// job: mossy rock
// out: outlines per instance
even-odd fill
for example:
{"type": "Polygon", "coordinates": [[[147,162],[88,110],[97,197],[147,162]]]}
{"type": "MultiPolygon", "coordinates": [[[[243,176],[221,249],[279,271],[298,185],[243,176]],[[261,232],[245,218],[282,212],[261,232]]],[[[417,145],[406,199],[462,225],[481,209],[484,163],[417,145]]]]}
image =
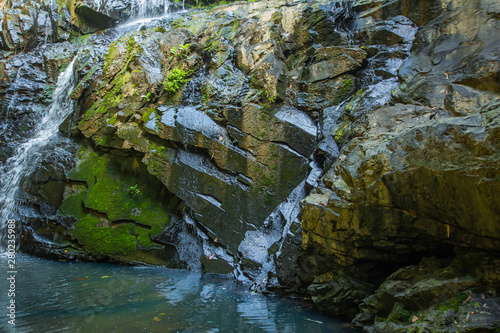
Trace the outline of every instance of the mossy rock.
{"type": "MultiPolygon", "coordinates": [[[[146,249],[160,246],[151,242],[151,238],[161,233],[165,228],[169,226],[170,214],[166,208],[148,195],[148,189],[138,177],[121,171],[119,164],[110,155],[100,155],[93,151],[83,149],[81,160],[77,167],[69,172],[68,177],[74,181],[85,182],[86,188],[77,193],[66,198],[60,208],[59,213],[64,216],[73,216],[77,220],[71,233],[72,237],[77,240],[86,251],[98,257],[103,256],[126,256],[141,248],[146,249]]],[[[135,162],[137,170],[139,162],[135,162]]]]}

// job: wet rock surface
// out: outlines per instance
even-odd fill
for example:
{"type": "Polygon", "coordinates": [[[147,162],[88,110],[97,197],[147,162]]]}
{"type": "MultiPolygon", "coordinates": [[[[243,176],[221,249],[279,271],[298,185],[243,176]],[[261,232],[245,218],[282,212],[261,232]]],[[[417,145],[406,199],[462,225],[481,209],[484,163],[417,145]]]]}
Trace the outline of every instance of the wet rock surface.
{"type": "MultiPolygon", "coordinates": [[[[342,294],[343,288],[360,290],[349,285],[358,280],[371,284],[365,290],[376,295],[366,298],[361,305],[363,312],[356,318],[357,328],[365,331],[398,332],[414,329],[427,331],[466,330],[488,330],[499,325],[494,311],[486,310],[473,325],[475,311],[465,303],[454,312],[439,316],[439,321],[431,324],[436,311],[433,306],[439,301],[465,295],[471,290],[480,294],[490,290],[491,306],[496,310],[497,292],[489,286],[496,280],[479,281],[474,278],[477,273],[457,272],[451,280],[434,281],[430,273],[424,280],[439,292],[450,292],[446,296],[422,289],[413,293],[412,288],[418,289],[416,281],[398,284],[390,277],[376,290],[378,285],[396,268],[411,264],[430,253],[450,259],[466,250],[498,253],[500,236],[498,228],[499,205],[493,198],[500,189],[497,174],[499,165],[498,128],[494,125],[498,107],[496,52],[489,23],[499,8],[493,3],[472,2],[462,7],[451,1],[445,10],[419,28],[411,49],[401,50],[411,54],[407,59],[385,58],[401,64],[397,72],[383,69],[376,65],[374,73],[389,81],[397,75],[402,84],[393,86],[388,106],[367,110],[355,104],[364,104],[371,91],[353,97],[345,109],[332,109],[332,118],[345,121],[345,132],[334,137],[345,143],[332,168],[326,171],[319,187],[302,202],[302,254],[296,259],[303,271],[298,275],[314,297],[319,308],[327,312],[347,315],[344,310],[334,308],[335,303],[359,302],[360,296],[342,294]],[[383,294],[396,283],[401,297],[383,294]],[[352,277],[339,285],[334,285],[344,273],[352,277]],[[325,274],[334,274],[330,281],[318,283],[325,274]],[[440,34],[453,26],[453,34],[440,34]],[[420,293],[429,293],[426,300],[420,293]],[[473,64],[480,64],[484,72],[473,64]],[[475,86],[472,82],[485,82],[475,86]],[[451,75],[456,69],[456,79],[451,75]],[[322,288],[325,292],[317,297],[322,288]]],[[[361,12],[361,30],[356,37],[374,44],[383,42],[388,46],[369,46],[367,53],[380,52],[367,59],[376,64],[379,56],[409,37],[392,26],[389,30],[382,26],[396,22],[409,26],[415,24],[400,15],[382,23],[374,20],[373,9],[361,12]],[[372,27],[365,33],[363,27],[372,27]]]]}
{"type": "Polygon", "coordinates": [[[146,9],[127,1],[96,2],[79,0],[59,7],[33,2],[27,15],[16,1],[3,8],[2,57],[0,64],[0,95],[2,99],[2,141],[0,161],[5,164],[19,141],[24,141],[50,101],[59,74],[77,53],[75,71],[78,82],[70,94],[76,110],[61,126],[56,150],[34,171],[19,197],[26,251],[53,258],[114,261],[123,263],[160,265],[233,275],[240,281],[250,282],[254,291],[283,293],[310,298],[320,311],[354,320],[353,326],[367,332],[440,331],[485,331],[498,329],[498,254],[500,250],[499,201],[500,142],[498,60],[498,5],[494,0],[313,2],[291,1],[240,2],[109,29],[133,17],[164,16],[166,8],[163,1],[154,1],[146,9]],[[43,17],[50,17],[50,32],[41,30],[43,17]],[[48,45],[39,48],[43,35],[48,45]],[[87,36],[71,36],[74,31],[87,36]]]}

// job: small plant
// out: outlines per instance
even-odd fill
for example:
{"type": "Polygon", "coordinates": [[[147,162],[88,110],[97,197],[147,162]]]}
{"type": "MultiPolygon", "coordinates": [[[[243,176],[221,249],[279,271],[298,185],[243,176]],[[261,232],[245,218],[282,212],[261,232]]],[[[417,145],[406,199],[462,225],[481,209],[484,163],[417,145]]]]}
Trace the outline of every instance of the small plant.
{"type": "Polygon", "coordinates": [[[137,195],[141,195],[141,192],[138,187],[138,184],[134,185],[127,189],[127,193],[133,197],[136,197],[137,195]]]}
{"type": "Polygon", "coordinates": [[[278,95],[271,96],[271,94],[266,90],[264,90],[265,100],[266,98],[269,102],[273,103],[276,102],[277,96],[278,95]]]}
{"type": "Polygon", "coordinates": [[[167,77],[164,83],[164,89],[169,93],[174,93],[178,91],[178,90],[189,80],[185,78],[191,73],[186,72],[180,68],[175,68],[170,71],[170,72],[167,76],[167,77]]]}
{"type": "Polygon", "coordinates": [[[139,97],[144,98],[149,102],[151,101],[151,92],[149,92],[145,95],[142,95],[139,97]]]}
{"type": "Polygon", "coordinates": [[[177,49],[179,48],[175,47],[171,49],[170,48],[170,52],[172,56],[170,57],[169,61],[172,61],[174,57],[175,57],[177,53],[177,49]]]}
{"type": "Polygon", "coordinates": [[[187,57],[187,54],[186,54],[189,50],[190,44],[183,44],[185,45],[180,45],[171,49],[170,50],[171,55],[172,55],[169,60],[170,61],[171,61],[175,58],[174,57],[178,55],[182,57],[187,57]]]}

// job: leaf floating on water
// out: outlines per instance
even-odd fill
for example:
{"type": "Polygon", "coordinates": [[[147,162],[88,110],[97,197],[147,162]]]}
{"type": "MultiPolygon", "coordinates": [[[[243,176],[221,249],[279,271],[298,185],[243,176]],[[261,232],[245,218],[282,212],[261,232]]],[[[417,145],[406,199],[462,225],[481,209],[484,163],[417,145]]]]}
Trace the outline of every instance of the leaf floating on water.
{"type": "Polygon", "coordinates": [[[162,320],[158,317],[155,317],[152,319],[158,322],[162,320]]]}
{"type": "Polygon", "coordinates": [[[101,279],[108,278],[110,278],[110,276],[102,276],[101,279]]]}
{"type": "Polygon", "coordinates": [[[84,287],[89,285],[87,284],[89,283],[85,283],[81,285],[84,287]]]}
{"type": "Polygon", "coordinates": [[[418,322],[418,317],[414,315],[412,318],[412,323],[416,322],[417,320],[418,322]]]}
{"type": "Polygon", "coordinates": [[[78,279],[74,280],[76,281],[81,281],[86,279],[84,278],[80,278],[78,279]]]}
{"type": "Polygon", "coordinates": [[[158,315],[167,315],[165,313],[161,313],[158,315]]]}
{"type": "Polygon", "coordinates": [[[317,320],[309,319],[311,318],[306,318],[306,320],[317,323],[322,324],[324,323],[322,322],[317,320]]]}

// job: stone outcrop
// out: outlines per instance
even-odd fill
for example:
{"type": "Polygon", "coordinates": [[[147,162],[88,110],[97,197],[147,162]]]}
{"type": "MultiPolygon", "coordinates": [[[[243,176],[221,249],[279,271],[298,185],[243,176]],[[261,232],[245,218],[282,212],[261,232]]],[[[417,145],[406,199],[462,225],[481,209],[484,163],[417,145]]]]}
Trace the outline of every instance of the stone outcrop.
{"type": "MultiPolygon", "coordinates": [[[[374,295],[362,301],[363,313],[356,318],[357,327],[367,331],[396,332],[412,329],[440,330],[449,325],[458,330],[473,330],[490,329],[498,324],[494,310],[474,311],[465,303],[456,305],[455,312],[440,316],[439,322],[429,323],[436,313],[436,303],[465,295],[471,289],[477,294],[490,292],[486,306],[497,308],[497,286],[494,278],[477,281],[477,272],[460,270],[437,282],[433,282],[440,273],[437,268],[422,274],[424,289],[419,290],[412,279],[419,275],[408,274],[407,282],[394,282],[400,277],[391,276],[379,286],[388,274],[431,254],[446,258],[461,257],[463,252],[496,253],[500,250],[499,205],[495,197],[500,190],[498,171],[500,164],[498,133],[498,53],[494,27],[499,8],[496,3],[473,1],[464,5],[451,1],[444,10],[419,28],[409,57],[400,66],[397,74],[402,84],[394,90],[390,104],[374,110],[356,108],[354,98],[346,109],[352,115],[353,109],[358,117],[351,126],[347,123],[344,136],[348,138],[332,168],[326,171],[319,187],[302,202],[302,232],[301,253],[297,258],[299,270],[296,276],[303,285],[309,285],[308,292],[319,308],[326,312],[353,317],[341,304],[358,304],[363,297],[359,292],[364,291],[366,296],[378,288],[374,295]],[[483,313],[477,325],[470,322],[471,313],[483,313]],[[359,294],[343,291],[357,289],[359,294]],[[428,293],[423,299],[419,299],[421,293],[428,293]],[[414,315],[421,321],[411,320],[414,315]],[[419,302],[418,306],[407,302],[419,302]]],[[[383,12],[385,5],[362,12],[361,17],[383,12]]],[[[367,39],[372,41],[382,30],[375,29],[367,39]]],[[[390,43],[399,42],[385,32],[384,38],[390,43]]],[[[478,269],[484,269],[489,264],[477,262],[478,269]]],[[[414,268],[401,268],[406,272],[414,268]]]]}
{"type": "MultiPolygon", "coordinates": [[[[174,20],[170,29],[158,28],[131,33],[113,42],[100,54],[101,46],[79,53],[76,68],[81,79],[70,96],[79,103],[72,135],[83,137],[93,148],[79,151],[75,168],[61,177],[55,206],[60,206],[57,214],[50,216],[48,224],[32,223],[31,234],[47,234],[59,224],[67,231],[56,242],[72,256],[126,262],[161,263],[181,267],[186,264],[176,251],[175,244],[177,225],[167,221],[193,219],[188,228],[198,231],[202,247],[199,257],[206,272],[231,272],[239,261],[243,276],[255,278],[275,251],[270,249],[273,243],[283,241],[280,230],[263,247],[264,258],[258,258],[244,249],[254,233],[284,227],[280,222],[271,223],[268,218],[307,177],[319,137],[316,119],[320,117],[321,105],[332,105],[349,97],[354,91],[355,73],[362,65],[367,53],[356,46],[334,45],[336,41],[347,41],[348,32],[344,26],[323,25],[330,12],[346,16],[341,6],[327,2],[314,9],[300,2],[289,7],[279,2],[230,5],[210,12],[193,12],[174,20]],[[158,193],[160,187],[164,190],[157,226],[130,211],[117,214],[112,207],[120,202],[127,207],[158,193]],[[112,165],[123,164],[124,175],[113,177],[96,167],[102,163],[112,165]],[[144,188],[138,178],[126,176],[144,172],[157,183],[144,188]],[[317,101],[304,108],[300,99],[310,93],[317,101]],[[111,191],[108,197],[95,200],[97,193],[105,188],[111,191]],[[323,82],[330,86],[328,98],[321,97],[323,82]],[[113,246],[113,238],[123,238],[124,248],[113,246]],[[336,35],[335,39],[317,40],[316,29],[321,36],[336,35]],[[304,80],[309,81],[312,88],[302,87],[304,80]],[[304,25],[312,37],[303,36],[304,25]],[[98,200],[109,202],[106,206],[98,204],[98,200]],[[101,238],[105,244],[97,246],[101,238]]],[[[30,248],[36,252],[36,237],[32,236],[30,248]]],[[[140,211],[159,210],[149,205],[140,211]]]]}
{"type": "Polygon", "coordinates": [[[68,9],[62,3],[58,2],[54,7],[51,1],[42,0],[16,1],[9,0],[2,2],[2,7],[0,13],[0,19],[2,26],[0,32],[0,49],[10,51],[29,51],[38,45],[45,43],[65,41],[69,39],[73,29],[69,22],[70,16],[68,9]]]}
{"type": "MultiPolygon", "coordinates": [[[[500,227],[500,206],[495,198],[500,191],[500,103],[498,23],[500,8],[495,0],[393,0],[342,2],[322,0],[314,2],[292,1],[239,2],[156,20],[117,39],[119,29],[72,39],[63,27],[71,21],[71,28],[87,35],[139,15],[132,2],[108,1],[105,7],[88,0],[77,0],[52,10],[33,1],[29,14],[20,14],[20,5],[11,1],[4,9],[3,50],[19,50],[40,44],[40,25],[34,24],[48,12],[62,17],[51,21],[51,47],[30,54],[6,54],[0,65],[0,93],[5,114],[16,113],[6,127],[0,160],[7,159],[26,119],[32,125],[51,98],[47,83],[54,85],[57,75],[78,51],[75,70],[79,81],[70,95],[78,107],[60,128],[72,138],[56,147],[66,153],[49,155],[20,198],[28,203],[21,208],[25,217],[23,248],[32,253],[55,258],[99,260],[180,267],[234,275],[238,280],[254,282],[253,289],[309,297],[320,311],[352,320],[353,326],[367,332],[494,330],[498,328],[500,227]],[[36,69],[23,72],[24,62],[36,69]]],[[[140,15],[156,16],[160,6],[140,15]]]]}

